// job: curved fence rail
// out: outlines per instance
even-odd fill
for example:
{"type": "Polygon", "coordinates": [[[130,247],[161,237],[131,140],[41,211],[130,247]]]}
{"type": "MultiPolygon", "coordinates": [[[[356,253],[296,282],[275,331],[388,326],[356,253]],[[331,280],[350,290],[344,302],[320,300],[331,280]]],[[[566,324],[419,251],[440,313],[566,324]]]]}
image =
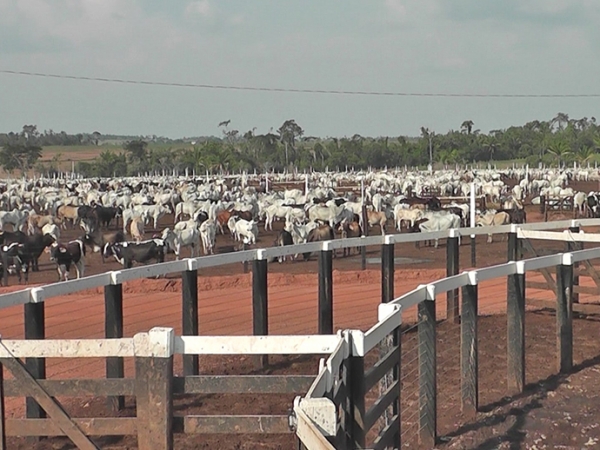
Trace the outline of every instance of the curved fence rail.
{"type": "Polygon", "coordinates": [[[7,395],[28,396],[27,419],[10,419],[2,428],[2,439],[7,435],[47,436],[57,434],[68,435],[80,448],[97,448],[88,436],[96,434],[137,434],[142,448],[170,448],[173,432],[196,433],[284,433],[293,429],[306,448],[364,448],[368,444],[374,448],[399,447],[402,434],[401,374],[415,365],[418,382],[418,434],[422,443],[433,446],[436,441],[436,296],[448,294],[448,316],[461,325],[461,396],[463,409],[477,412],[477,288],[480,283],[497,278],[507,278],[508,386],[515,391],[524,389],[524,355],[525,273],[557,266],[557,310],[559,327],[558,368],[562,371],[572,367],[572,296],[576,276],[573,265],[600,257],[600,247],[520,260],[521,241],[534,235],[557,240],[598,242],[588,235],[572,233],[582,227],[600,226],[598,218],[555,222],[368,237],[253,250],[182,260],[112,272],[0,295],[0,308],[24,304],[26,341],[1,341],[0,362],[16,377],[27,382],[5,381],[7,395]],[[319,252],[319,285],[331,282],[332,265],[326,263],[335,249],[381,245],[382,297],[377,323],[367,331],[349,330],[333,334],[331,290],[319,289],[319,335],[283,336],[268,335],[265,322],[267,262],[270,258],[307,252],[319,252]],[[449,277],[419,287],[399,297],[394,297],[394,244],[447,238],[448,258],[452,260],[461,236],[507,234],[509,262],[459,274],[457,264],[448,264],[449,277]],[[228,337],[198,336],[198,293],[194,283],[202,268],[253,261],[253,311],[255,336],[228,337]],[[172,329],[158,329],[123,339],[123,283],[131,280],[182,272],[183,336],[175,337],[172,329]],[[104,286],[106,340],[44,340],[44,302],[52,297],[104,286]],[[296,399],[291,416],[175,416],[172,407],[173,393],[308,393],[296,399]],[[317,376],[199,376],[198,355],[234,355],[330,355],[321,361],[317,376]],[[108,397],[114,409],[122,409],[125,394],[139,397],[138,419],[71,419],[54,403],[53,396],[75,396],[84,393],[108,397]],[[45,358],[106,357],[106,380],[45,380],[45,358]],[[402,358],[402,315],[413,306],[418,309],[416,325],[417,359],[405,362],[402,358]],[[172,355],[184,354],[184,377],[173,377],[172,355]],[[123,358],[135,358],[135,379],[124,378],[123,358]],[[370,367],[365,366],[365,355],[378,350],[377,361],[370,367]],[[143,402],[154,395],[163,400],[164,409],[143,402]],[[567,228],[566,232],[543,232],[567,228]],[[17,358],[26,358],[24,366],[17,358]]]}
{"type": "MultiPolygon", "coordinates": [[[[333,448],[398,448],[402,445],[415,446],[416,442],[402,443],[400,383],[400,373],[412,368],[401,365],[399,336],[402,319],[402,312],[414,306],[418,306],[418,359],[412,363],[417,366],[418,388],[418,442],[429,448],[434,448],[437,442],[437,362],[440,356],[436,349],[436,296],[461,288],[462,300],[460,311],[460,403],[462,412],[471,417],[479,410],[478,375],[478,286],[485,281],[501,278],[507,279],[506,303],[507,313],[507,383],[509,394],[522,393],[525,386],[525,304],[526,274],[543,269],[556,268],[556,373],[569,373],[573,367],[573,296],[576,291],[574,280],[578,263],[600,258],[600,247],[521,260],[516,260],[494,266],[472,270],[422,285],[410,292],[380,305],[378,323],[365,333],[355,330],[345,331],[339,345],[326,361],[322,363],[319,373],[305,397],[296,399],[294,407],[298,431],[315,425],[332,446],[326,448],[309,433],[298,433],[306,449],[333,448]],[[386,375],[392,376],[369,409],[365,407],[365,394],[377,383],[385,380],[386,375]],[[364,371],[364,359],[367,353],[379,346],[381,351],[377,363],[369,371],[364,371]],[[370,432],[380,419],[385,419],[376,433],[370,432]]],[[[513,227],[509,237],[509,255],[519,256],[522,238],[552,239],[570,242],[600,242],[600,236],[577,233],[566,230],[562,233],[528,231],[513,227]]]]}

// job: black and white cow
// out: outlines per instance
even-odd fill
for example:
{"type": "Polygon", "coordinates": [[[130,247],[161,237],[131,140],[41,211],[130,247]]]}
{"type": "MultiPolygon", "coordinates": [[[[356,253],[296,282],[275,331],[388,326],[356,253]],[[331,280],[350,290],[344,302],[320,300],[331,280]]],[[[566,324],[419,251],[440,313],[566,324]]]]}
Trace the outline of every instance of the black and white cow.
{"type": "Polygon", "coordinates": [[[50,260],[56,263],[59,279],[59,281],[68,281],[69,271],[72,263],[75,266],[78,278],[84,277],[85,261],[85,246],[82,240],[78,239],[67,243],[68,244],[56,243],[52,244],[50,251],[50,260]]]}
{"type": "Polygon", "coordinates": [[[28,265],[23,263],[23,244],[15,242],[0,247],[0,255],[2,278],[4,286],[8,286],[8,274],[16,274],[20,284],[22,281],[21,273],[24,273],[25,281],[26,283],[28,280],[28,265]]]}
{"type": "Polygon", "coordinates": [[[163,263],[165,258],[166,244],[163,239],[152,239],[138,243],[134,242],[125,242],[112,244],[107,246],[105,257],[113,255],[118,262],[125,268],[132,268],[133,262],[144,263],[155,258],[157,263],[163,263]]]}

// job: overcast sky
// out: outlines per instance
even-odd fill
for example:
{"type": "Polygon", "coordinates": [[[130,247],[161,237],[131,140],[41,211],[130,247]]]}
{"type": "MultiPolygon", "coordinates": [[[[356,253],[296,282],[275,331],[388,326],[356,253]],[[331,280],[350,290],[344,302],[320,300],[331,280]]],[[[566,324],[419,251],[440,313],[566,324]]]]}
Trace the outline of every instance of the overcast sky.
{"type": "MultiPolygon", "coordinates": [[[[600,0],[285,0],[201,0],[197,1],[157,0],[0,0],[0,70],[20,70],[71,75],[188,83],[287,88],[436,93],[519,94],[600,94],[600,0]]],[[[243,131],[256,127],[259,134],[279,127],[284,120],[294,118],[309,136],[341,136],[418,135],[421,125],[443,134],[470,118],[482,132],[536,120],[548,120],[563,111],[574,118],[598,116],[599,98],[557,99],[498,99],[353,96],[235,91],[130,85],[52,79],[0,74],[0,131],[19,130],[25,123],[56,131],[128,134],[154,134],[172,137],[219,134],[218,122],[229,119],[233,128],[243,131]]]]}

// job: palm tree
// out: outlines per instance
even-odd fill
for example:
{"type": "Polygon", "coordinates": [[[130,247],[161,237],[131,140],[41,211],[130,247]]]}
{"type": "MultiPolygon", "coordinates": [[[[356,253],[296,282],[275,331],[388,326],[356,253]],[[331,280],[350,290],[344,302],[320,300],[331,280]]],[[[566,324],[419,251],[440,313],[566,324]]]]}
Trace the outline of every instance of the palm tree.
{"type": "Polygon", "coordinates": [[[568,156],[573,154],[567,143],[561,141],[551,144],[546,151],[548,153],[555,156],[558,160],[558,164],[559,168],[561,167],[563,162],[565,161],[568,156]]]}
{"type": "Polygon", "coordinates": [[[565,126],[565,125],[569,123],[569,118],[568,114],[559,112],[551,121],[551,125],[557,124],[559,130],[563,130],[565,126]]]}
{"type": "Polygon", "coordinates": [[[421,127],[421,133],[422,137],[428,140],[429,148],[429,163],[432,168],[433,168],[433,155],[432,140],[435,133],[424,127],[421,127]]]}
{"type": "Polygon", "coordinates": [[[464,133],[465,130],[467,134],[471,134],[471,133],[474,123],[472,120],[466,120],[461,124],[461,128],[464,133]]]}
{"type": "Polygon", "coordinates": [[[575,155],[577,160],[582,164],[584,164],[592,160],[596,153],[596,151],[592,148],[588,146],[583,146],[585,147],[580,148],[576,155],[575,155]]]}

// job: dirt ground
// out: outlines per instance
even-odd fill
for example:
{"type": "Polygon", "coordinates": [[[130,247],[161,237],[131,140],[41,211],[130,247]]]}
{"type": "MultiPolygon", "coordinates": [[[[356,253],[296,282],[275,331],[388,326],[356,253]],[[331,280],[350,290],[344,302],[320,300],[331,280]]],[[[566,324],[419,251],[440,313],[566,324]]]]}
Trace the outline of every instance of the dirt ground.
{"type": "MultiPolygon", "coordinates": [[[[527,289],[527,391],[522,395],[508,398],[506,387],[506,319],[505,315],[506,280],[491,280],[480,285],[479,294],[480,414],[473,420],[460,416],[459,327],[445,321],[445,296],[436,300],[438,315],[438,431],[441,437],[440,448],[456,449],[479,448],[593,448],[600,437],[600,429],[595,421],[600,381],[598,363],[600,356],[597,341],[600,307],[595,307],[596,297],[582,295],[583,307],[575,322],[575,374],[556,377],[555,322],[551,291],[527,289]]],[[[200,315],[199,326],[201,335],[251,335],[251,273],[245,273],[242,263],[201,271],[198,282],[200,315]]],[[[317,262],[314,256],[310,262],[269,263],[269,334],[307,334],[317,332],[317,262]]],[[[360,270],[361,260],[358,255],[334,259],[334,329],[367,329],[377,322],[377,304],[381,301],[380,248],[367,249],[367,271],[360,270]]],[[[124,320],[125,336],[148,330],[154,326],[171,326],[181,333],[181,280],[175,275],[159,280],[138,280],[124,284],[124,320]]],[[[51,299],[46,302],[46,338],[83,338],[102,337],[104,332],[104,304],[102,291],[98,289],[51,299]]],[[[294,396],[203,395],[176,398],[176,414],[287,414],[294,396]]],[[[446,250],[441,240],[439,248],[396,245],[395,295],[400,295],[422,284],[445,276],[446,250]]],[[[402,383],[402,431],[405,448],[416,448],[418,394],[415,390],[418,371],[416,348],[415,312],[414,308],[404,313],[402,383]]],[[[233,435],[176,435],[176,448],[285,449],[294,446],[293,435],[251,436],[233,435]]],[[[104,376],[104,359],[47,359],[47,378],[99,378],[104,376]]],[[[251,357],[201,357],[201,373],[206,374],[255,374],[251,357]]],[[[317,374],[319,356],[294,358],[273,357],[265,373],[317,374]]],[[[490,245],[480,236],[477,241],[477,268],[506,262],[507,242],[499,236],[490,245]]],[[[109,414],[103,398],[86,399],[59,399],[73,417],[103,417],[109,414]]],[[[4,339],[23,338],[23,315],[21,307],[0,309],[0,333],[4,339]]],[[[9,448],[72,449],[67,440],[60,438],[46,439],[34,445],[20,438],[10,438],[9,448]]],[[[40,260],[40,272],[31,274],[30,286],[56,281],[57,275],[46,254],[40,260]]],[[[85,275],[122,268],[113,260],[102,263],[98,254],[88,254],[85,275]]],[[[122,450],[136,447],[135,437],[97,439],[100,447],[122,450]]],[[[22,417],[25,412],[23,398],[6,399],[7,417],[22,417]]],[[[265,233],[261,227],[257,247],[270,246],[282,224],[276,223],[274,232],[265,233]]],[[[563,251],[566,244],[542,242],[534,245],[540,254],[563,251]]],[[[466,239],[461,248],[461,270],[471,268],[470,247],[466,239]]],[[[234,250],[230,236],[217,236],[217,251],[221,253],[234,250]]],[[[528,208],[528,222],[542,221],[538,206],[528,208]]],[[[135,416],[135,399],[127,399],[126,416],[135,416]]],[[[172,224],[172,218],[166,217],[148,236],[172,224]]],[[[79,230],[67,230],[63,235],[67,241],[82,235],[79,230]]],[[[126,377],[134,376],[132,360],[126,360],[126,377]]],[[[175,357],[175,375],[182,373],[181,358],[175,357]]],[[[11,287],[0,288],[0,292],[17,289],[16,279],[10,278],[11,287]]],[[[554,214],[549,220],[572,218],[564,214],[554,214]]],[[[375,355],[367,355],[367,367],[375,362],[375,355]]],[[[581,285],[592,285],[590,278],[582,279],[581,285]]],[[[527,280],[544,281],[540,274],[527,280]]],[[[583,191],[597,188],[581,185],[583,191]]],[[[370,393],[368,404],[373,401],[375,393],[370,393]]]]}

